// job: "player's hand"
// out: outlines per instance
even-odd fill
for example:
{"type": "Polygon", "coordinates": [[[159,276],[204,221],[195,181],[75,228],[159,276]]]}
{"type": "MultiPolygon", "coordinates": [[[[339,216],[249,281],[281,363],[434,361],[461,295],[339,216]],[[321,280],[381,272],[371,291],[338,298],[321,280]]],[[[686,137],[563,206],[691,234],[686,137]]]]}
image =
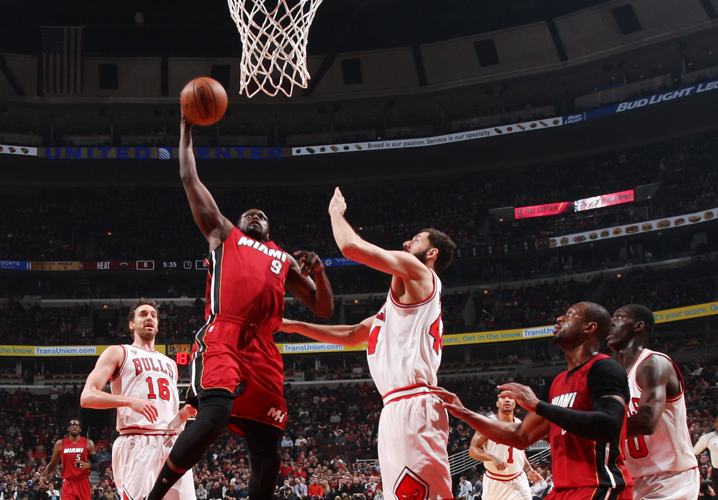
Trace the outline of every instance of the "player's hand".
{"type": "Polygon", "coordinates": [[[181,129],[182,129],[187,132],[191,131],[193,124],[187,120],[182,109],[180,109],[181,115],[181,129]]]}
{"type": "Polygon", "coordinates": [[[74,463],[75,467],[79,469],[83,469],[87,468],[88,469],[90,468],[90,464],[88,462],[84,462],[79,460],[76,460],[74,463]],[[87,465],[87,467],[84,466],[87,465]]]}
{"type": "Polygon", "coordinates": [[[337,187],[332,198],[330,202],[328,211],[330,215],[344,215],[347,208],[346,202],[339,188],[337,187]]]}
{"type": "Polygon", "coordinates": [[[154,423],[158,418],[158,410],[153,404],[148,401],[133,398],[130,402],[129,407],[134,411],[144,416],[149,422],[154,423]]]}
{"type": "Polygon", "coordinates": [[[442,399],[442,406],[448,410],[452,415],[458,418],[462,418],[468,410],[465,407],[456,394],[452,393],[441,387],[433,387],[431,393],[442,399]]]}
{"type": "Polygon", "coordinates": [[[182,409],[188,416],[188,418],[195,417],[196,417],[197,413],[197,409],[192,406],[193,405],[185,404],[182,409]]]}
{"type": "Polygon", "coordinates": [[[499,385],[496,389],[503,391],[498,397],[507,396],[513,398],[521,407],[528,411],[535,412],[539,401],[538,397],[534,393],[529,387],[516,383],[506,383],[508,384],[499,385]]]}
{"type": "Polygon", "coordinates": [[[298,263],[300,267],[300,271],[302,275],[307,276],[311,273],[317,272],[323,269],[324,266],[320,258],[313,252],[301,251],[296,251],[293,255],[300,259],[298,263]]]}
{"type": "Polygon", "coordinates": [[[493,457],[492,461],[495,467],[500,471],[502,471],[508,468],[508,463],[503,460],[497,457],[493,457]]]}
{"type": "Polygon", "coordinates": [[[41,475],[39,480],[42,487],[48,488],[48,487],[51,482],[47,476],[41,475]]]}

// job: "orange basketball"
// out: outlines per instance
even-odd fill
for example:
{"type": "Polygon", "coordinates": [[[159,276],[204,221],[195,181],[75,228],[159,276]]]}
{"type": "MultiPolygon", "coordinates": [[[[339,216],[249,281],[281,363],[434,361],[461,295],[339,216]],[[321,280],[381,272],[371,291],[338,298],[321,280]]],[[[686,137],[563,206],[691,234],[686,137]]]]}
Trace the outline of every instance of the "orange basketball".
{"type": "Polygon", "coordinates": [[[221,84],[212,78],[206,77],[199,77],[191,81],[185,86],[180,95],[181,106],[187,120],[193,124],[206,126],[211,125],[219,121],[224,115],[227,109],[228,103],[228,98],[225,90],[221,84]]]}

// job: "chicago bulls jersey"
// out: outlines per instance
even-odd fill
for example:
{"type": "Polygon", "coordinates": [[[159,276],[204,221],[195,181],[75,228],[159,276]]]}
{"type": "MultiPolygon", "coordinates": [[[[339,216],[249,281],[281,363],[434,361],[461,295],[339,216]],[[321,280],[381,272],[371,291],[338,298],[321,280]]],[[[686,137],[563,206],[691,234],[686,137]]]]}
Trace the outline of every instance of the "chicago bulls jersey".
{"type": "Polygon", "coordinates": [[[421,302],[413,304],[401,304],[390,289],[387,301],[376,316],[371,327],[367,350],[368,365],[373,379],[379,392],[384,396],[393,391],[414,386],[437,385],[437,372],[441,361],[443,326],[441,318],[441,282],[433,270],[430,269],[433,280],[433,290],[430,296],[421,302]]]}
{"type": "Polygon", "coordinates": [[[170,358],[156,351],[149,351],[129,345],[121,345],[125,353],[125,357],[117,374],[111,381],[111,394],[119,394],[152,402],[158,413],[158,417],[155,422],[151,422],[144,416],[128,407],[117,407],[117,431],[121,434],[141,433],[146,434],[174,434],[179,430],[168,426],[178,413],[179,407],[178,393],[176,383],[176,365],[170,358]]]}
{"type": "Polygon", "coordinates": [[[259,325],[274,333],[281,325],[285,290],[284,286],[291,262],[286,253],[271,241],[263,243],[243,234],[238,228],[234,227],[224,242],[211,252],[209,259],[209,271],[207,280],[206,313],[207,318],[213,315],[226,315],[247,323],[259,325]]]}
{"type": "MultiPolygon", "coordinates": [[[[487,440],[483,447],[486,452],[506,462],[507,468],[503,470],[499,470],[493,462],[494,461],[483,462],[489,477],[513,477],[523,472],[525,465],[526,456],[524,451],[505,445],[497,443],[491,440],[487,440]]],[[[514,416],[513,421],[517,423],[522,421],[514,416]]],[[[493,414],[489,417],[498,420],[497,415],[493,414]]]]}
{"type": "Polygon", "coordinates": [[[77,442],[73,442],[68,436],[62,440],[61,458],[62,470],[62,475],[63,479],[71,480],[75,481],[89,478],[90,474],[90,469],[78,469],[75,465],[75,461],[89,462],[88,458],[87,439],[84,437],[80,437],[77,442]]]}
{"type": "MultiPolygon", "coordinates": [[[[612,442],[598,442],[580,438],[551,423],[550,428],[550,439],[554,485],[555,489],[594,487],[620,489],[633,485],[625,466],[624,452],[626,436],[625,415],[620,438],[612,442]]],[[[628,386],[625,371],[616,361],[603,354],[598,354],[582,365],[574,370],[562,372],[554,379],[550,391],[550,403],[559,406],[579,411],[593,411],[593,398],[611,394],[618,394],[614,391],[602,392],[596,386],[605,380],[615,383],[625,401],[628,396],[628,386]],[[602,368],[600,381],[590,377],[592,370],[599,368],[599,360],[602,368]]]]}
{"type": "Polygon", "coordinates": [[[680,383],[681,388],[680,393],[673,397],[666,397],[666,403],[664,411],[653,434],[628,439],[626,447],[626,465],[632,477],[640,477],[657,473],[688,470],[698,466],[687,424],[687,415],[684,394],[684,383],[680,370],[670,358],[664,354],[649,350],[644,348],[628,373],[628,377],[631,400],[628,405],[627,412],[629,417],[637,413],[642,390],[636,380],[636,375],[641,363],[650,356],[654,355],[663,357],[669,360],[673,366],[680,383]]]}

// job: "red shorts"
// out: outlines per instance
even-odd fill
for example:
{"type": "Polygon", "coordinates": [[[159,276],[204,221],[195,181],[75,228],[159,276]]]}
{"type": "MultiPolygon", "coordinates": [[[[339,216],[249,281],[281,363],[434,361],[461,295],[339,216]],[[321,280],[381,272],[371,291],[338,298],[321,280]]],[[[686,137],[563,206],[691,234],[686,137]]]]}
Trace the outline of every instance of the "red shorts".
{"type": "Polygon", "coordinates": [[[283,362],[280,353],[273,340],[272,332],[262,331],[254,325],[247,325],[239,321],[216,315],[198,332],[192,354],[191,371],[191,380],[188,398],[192,399],[215,392],[224,393],[229,392],[236,395],[232,411],[232,419],[228,427],[235,432],[244,433],[237,425],[236,419],[264,423],[276,428],[278,434],[285,429],[287,421],[287,409],[284,397],[284,385],[283,362]]]}
{"type": "Polygon", "coordinates": [[[90,500],[91,494],[90,482],[88,478],[78,480],[73,480],[65,479],[63,482],[61,492],[61,500],[90,500]]]}
{"type": "Polygon", "coordinates": [[[545,500],[633,500],[633,491],[632,487],[620,489],[615,489],[603,487],[587,487],[585,488],[570,488],[551,491],[545,498],[545,500]]]}

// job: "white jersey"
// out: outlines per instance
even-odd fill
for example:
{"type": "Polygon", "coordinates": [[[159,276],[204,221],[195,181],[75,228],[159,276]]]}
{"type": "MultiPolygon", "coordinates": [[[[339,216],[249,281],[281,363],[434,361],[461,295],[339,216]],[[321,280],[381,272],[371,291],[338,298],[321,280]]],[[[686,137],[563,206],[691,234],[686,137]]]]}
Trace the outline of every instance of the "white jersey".
{"type": "Polygon", "coordinates": [[[667,355],[644,348],[635,363],[628,371],[628,378],[631,397],[631,401],[627,406],[627,412],[629,417],[637,413],[642,390],[636,380],[636,374],[641,363],[650,356],[654,355],[663,357],[670,361],[673,366],[681,386],[679,394],[671,398],[667,397],[664,411],[653,434],[627,439],[626,448],[626,467],[633,478],[656,474],[689,470],[698,466],[697,460],[694,453],[687,424],[687,415],[684,394],[685,385],[679,369],[667,355]]]}
{"type": "Polygon", "coordinates": [[[699,439],[694,448],[694,453],[698,455],[708,448],[712,466],[714,468],[718,468],[718,434],[715,430],[711,432],[703,435],[699,439]]]}
{"type": "Polygon", "coordinates": [[[176,381],[176,365],[170,358],[156,351],[149,351],[129,345],[122,345],[125,355],[124,359],[117,374],[111,380],[111,394],[119,394],[153,402],[158,412],[158,419],[154,422],[150,422],[142,415],[127,407],[117,408],[117,431],[121,434],[139,433],[144,434],[177,434],[182,427],[170,428],[170,424],[175,418],[179,410],[179,399],[176,381]]]}
{"type": "Polygon", "coordinates": [[[401,304],[391,289],[386,302],[374,319],[371,329],[367,349],[368,365],[373,379],[380,394],[385,398],[391,393],[404,389],[437,385],[437,372],[441,362],[442,348],[443,324],[441,318],[441,282],[433,270],[430,270],[434,281],[433,291],[429,297],[421,302],[413,304],[401,304]]]}
{"type": "MultiPolygon", "coordinates": [[[[505,445],[497,443],[491,440],[487,440],[483,447],[486,452],[502,460],[507,463],[507,468],[503,470],[499,470],[492,461],[483,462],[486,469],[486,477],[499,478],[504,480],[522,474],[525,468],[526,462],[526,456],[524,451],[505,445]]],[[[517,423],[522,421],[514,416],[513,421],[517,423]]],[[[497,415],[493,414],[489,417],[498,420],[497,415]]]]}

